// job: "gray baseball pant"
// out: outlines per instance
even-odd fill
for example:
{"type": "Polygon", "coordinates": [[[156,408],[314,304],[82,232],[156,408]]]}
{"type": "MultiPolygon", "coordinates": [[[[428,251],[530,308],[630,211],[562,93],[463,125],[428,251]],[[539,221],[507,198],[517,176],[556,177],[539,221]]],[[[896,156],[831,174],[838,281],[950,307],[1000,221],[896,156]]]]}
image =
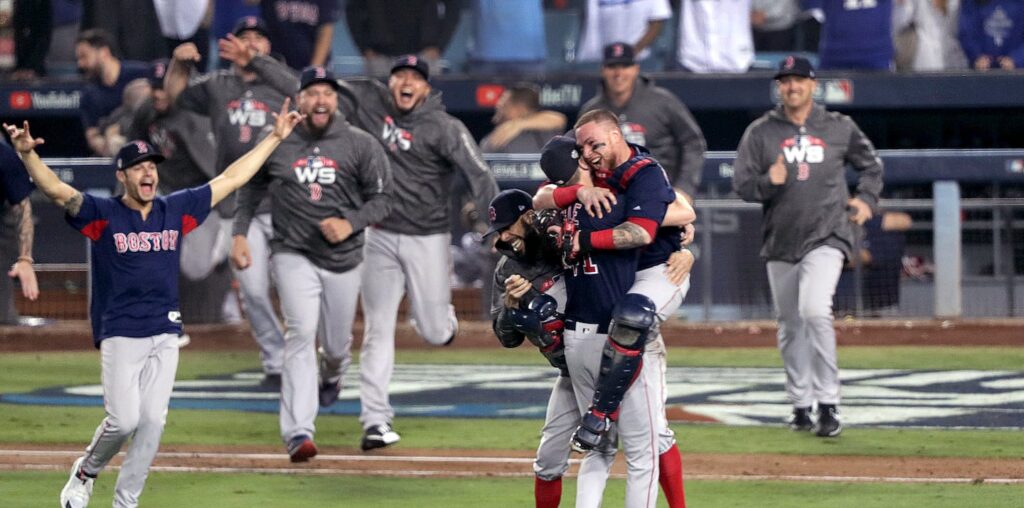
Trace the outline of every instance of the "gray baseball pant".
{"type": "Polygon", "coordinates": [[[445,345],[459,329],[452,304],[449,275],[451,266],[450,234],[412,235],[397,233],[370,226],[366,231],[361,299],[365,322],[365,329],[360,355],[361,397],[361,410],[360,421],[364,429],[393,421],[394,412],[389,400],[388,386],[393,372],[395,334],[398,309],[404,295],[408,293],[410,310],[415,330],[427,342],[433,345],[445,345]]]}
{"type": "Polygon", "coordinates": [[[314,436],[315,430],[314,422],[319,410],[318,386],[318,367],[316,355],[316,336],[322,313],[330,318],[323,320],[323,344],[325,353],[340,359],[349,349],[351,342],[351,332],[360,285],[360,265],[346,272],[335,272],[318,267],[303,255],[289,252],[280,252],[273,255],[272,262],[275,277],[277,281],[286,328],[279,418],[282,438],[286,443],[298,435],[314,436]]]}
{"type": "Polygon", "coordinates": [[[810,251],[797,263],[771,261],[767,262],[767,271],[778,323],[778,345],[785,367],[787,397],[795,407],[810,407],[814,401],[825,404],[840,404],[840,389],[832,309],[833,297],[844,260],[843,252],[831,246],[820,246],[810,251]]]}
{"type": "MultiPolygon", "coordinates": [[[[240,290],[254,339],[259,347],[263,371],[268,374],[281,373],[284,360],[285,339],[270,296],[271,278],[270,258],[271,254],[269,243],[273,235],[271,217],[269,213],[255,215],[247,233],[247,238],[252,262],[250,266],[243,270],[233,270],[240,286],[240,290]]],[[[226,219],[225,229],[231,231],[230,219],[226,219]]]]}
{"type": "Polygon", "coordinates": [[[178,334],[168,333],[145,338],[111,337],[103,340],[100,345],[101,361],[101,378],[106,416],[95,432],[92,442],[87,448],[82,468],[89,475],[98,475],[119,451],[128,438],[133,438],[116,481],[113,504],[114,508],[133,508],[137,506],[151,465],[156,455],[165,424],[179,357],[178,334]]]}

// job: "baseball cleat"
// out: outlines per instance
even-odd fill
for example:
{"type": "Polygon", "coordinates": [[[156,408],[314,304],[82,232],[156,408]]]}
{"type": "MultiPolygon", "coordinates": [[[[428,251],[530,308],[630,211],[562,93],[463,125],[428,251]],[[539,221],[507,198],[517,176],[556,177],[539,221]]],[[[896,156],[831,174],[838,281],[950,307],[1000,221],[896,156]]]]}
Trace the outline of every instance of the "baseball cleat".
{"type": "Polygon", "coordinates": [[[606,433],[610,425],[610,420],[605,416],[598,414],[593,409],[584,414],[580,425],[574,433],[571,439],[571,445],[574,450],[583,451],[588,451],[598,447],[606,433]]]}
{"type": "Polygon", "coordinates": [[[60,494],[60,506],[63,508],[83,508],[87,507],[90,500],[95,478],[87,475],[80,469],[85,457],[79,457],[73,464],[71,470],[70,477],[60,494]]]}
{"type": "Polygon", "coordinates": [[[799,432],[811,431],[815,425],[811,417],[811,413],[810,408],[795,407],[791,415],[788,420],[788,423],[791,430],[799,432]]]}
{"type": "Polygon", "coordinates": [[[400,440],[400,436],[393,430],[389,424],[373,425],[366,429],[362,438],[361,447],[362,451],[367,451],[392,445],[400,440]]]}
{"type": "Polygon", "coordinates": [[[819,415],[817,423],[815,427],[815,434],[819,437],[836,437],[841,433],[842,429],[838,408],[834,405],[821,404],[819,407],[819,415]]]}
{"type": "Polygon", "coordinates": [[[278,392],[281,390],[282,378],[280,373],[266,373],[260,383],[260,387],[265,390],[278,392]]]}
{"type": "Polygon", "coordinates": [[[287,446],[290,461],[294,463],[305,462],[317,455],[318,450],[311,437],[306,435],[300,435],[291,439],[287,446]]]}
{"type": "Polygon", "coordinates": [[[318,393],[319,395],[319,403],[321,407],[328,407],[335,403],[338,399],[341,391],[341,382],[340,380],[333,382],[324,382],[320,384],[318,393]]]}

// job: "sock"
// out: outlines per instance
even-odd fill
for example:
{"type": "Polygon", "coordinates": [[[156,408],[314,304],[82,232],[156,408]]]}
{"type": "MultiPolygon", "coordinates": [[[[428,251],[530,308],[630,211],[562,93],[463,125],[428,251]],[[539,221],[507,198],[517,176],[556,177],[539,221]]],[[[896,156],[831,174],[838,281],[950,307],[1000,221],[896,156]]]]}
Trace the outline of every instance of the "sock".
{"type": "Polygon", "coordinates": [[[683,474],[681,455],[676,444],[673,444],[673,446],[659,456],[659,482],[668,504],[669,508],[685,508],[685,498],[683,474]]]}
{"type": "Polygon", "coordinates": [[[536,508],[558,508],[560,502],[562,491],[562,481],[561,477],[551,480],[544,480],[535,476],[535,498],[536,508]]]}

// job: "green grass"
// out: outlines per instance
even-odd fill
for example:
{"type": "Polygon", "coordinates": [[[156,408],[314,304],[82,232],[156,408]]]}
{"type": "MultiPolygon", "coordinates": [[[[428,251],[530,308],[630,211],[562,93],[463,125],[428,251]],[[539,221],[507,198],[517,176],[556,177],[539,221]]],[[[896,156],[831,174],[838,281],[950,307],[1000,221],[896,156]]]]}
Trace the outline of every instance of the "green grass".
{"type": "MultiPolygon", "coordinates": [[[[743,427],[697,424],[674,424],[681,450],[687,453],[760,453],[832,455],[1024,458],[1024,447],[1020,446],[1020,431],[846,428],[841,439],[831,440],[815,439],[805,433],[794,433],[783,427],[743,427]]],[[[420,448],[533,450],[537,446],[541,421],[533,419],[480,419],[401,417],[396,419],[396,428],[402,435],[402,446],[420,448]]],[[[170,412],[162,443],[166,445],[202,445],[271,446],[280,443],[277,414],[174,409],[170,412]]],[[[104,414],[99,407],[47,407],[0,404],[0,443],[57,444],[80,446],[89,440],[104,414]]],[[[361,428],[354,416],[325,415],[317,419],[317,443],[324,447],[355,447],[361,435],[361,428]]]]}
{"type": "MultiPolygon", "coordinates": [[[[532,478],[466,479],[294,476],[289,475],[168,473],[151,473],[141,500],[142,505],[151,508],[191,506],[227,508],[272,507],[276,508],[343,507],[391,508],[395,507],[496,508],[532,506],[532,478]]],[[[1024,493],[1024,485],[916,484],[882,484],[742,481],[732,482],[691,480],[686,483],[688,505],[703,508],[748,507],[779,508],[822,505],[832,508],[886,508],[896,506],[926,506],[930,508],[962,508],[966,506],[983,506],[988,508],[1019,507],[1024,493]]],[[[54,506],[59,490],[66,478],[62,473],[15,472],[4,474],[4,506],[29,508],[54,506]]],[[[91,506],[110,506],[114,479],[111,473],[97,480],[91,506]]],[[[624,495],[624,481],[611,479],[605,493],[605,506],[621,506],[624,495]]],[[[575,482],[567,478],[563,486],[562,506],[573,506],[575,482]]],[[[662,498],[658,506],[666,506],[662,498]]]]}

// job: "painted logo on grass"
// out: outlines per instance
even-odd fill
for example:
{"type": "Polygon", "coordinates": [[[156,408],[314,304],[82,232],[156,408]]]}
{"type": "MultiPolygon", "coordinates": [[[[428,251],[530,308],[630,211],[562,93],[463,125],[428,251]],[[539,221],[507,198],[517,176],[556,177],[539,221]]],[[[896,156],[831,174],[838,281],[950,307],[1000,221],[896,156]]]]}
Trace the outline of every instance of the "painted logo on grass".
{"type": "MultiPolygon", "coordinates": [[[[1017,428],[1024,426],[1024,371],[972,371],[841,370],[844,423],[853,426],[913,426],[926,427],[1017,428]]],[[[398,415],[465,417],[542,418],[556,372],[547,367],[475,365],[396,365],[391,385],[391,401],[398,415]]],[[[780,425],[791,409],[784,395],[782,370],[775,368],[670,368],[666,374],[669,418],[686,415],[684,419],[720,422],[733,425],[780,425]]],[[[171,407],[180,408],[278,412],[278,393],[262,387],[260,373],[239,373],[225,377],[176,382],[171,407]]],[[[24,404],[102,406],[102,391],[99,384],[47,389],[25,394],[0,395],[0,402],[24,404]]],[[[320,413],[358,415],[358,371],[355,367],[345,377],[340,401],[320,413]]]]}

